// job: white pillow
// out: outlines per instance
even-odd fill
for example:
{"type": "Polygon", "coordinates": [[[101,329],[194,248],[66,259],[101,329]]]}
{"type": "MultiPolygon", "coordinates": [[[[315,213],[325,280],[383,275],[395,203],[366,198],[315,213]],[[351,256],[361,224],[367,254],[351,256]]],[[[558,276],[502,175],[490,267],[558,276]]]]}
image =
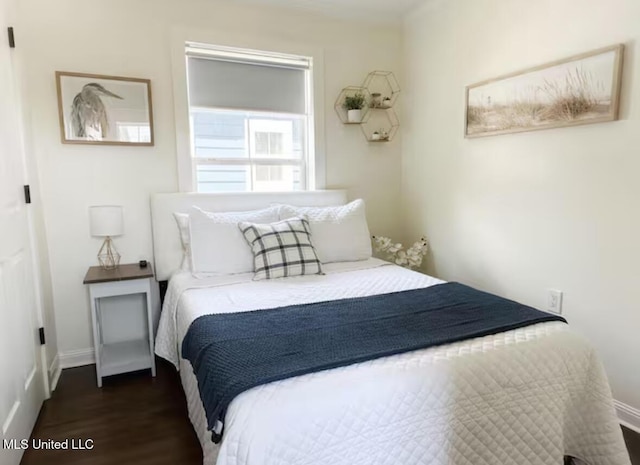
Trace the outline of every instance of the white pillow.
{"type": "Polygon", "coordinates": [[[180,270],[191,270],[190,254],[191,256],[190,245],[189,222],[189,215],[185,213],[175,212],[173,214],[179,230],[183,251],[183,258],[181,263],[180,270]]]}
{"type": "Polygon", "coordinates": [[[280,220],[287,219],[293,217],[303,216],[308,219],[311,230],[311,239],[318,253],[321,263],[325,263],[366,260],[372,256],[371,240],[366,218],[364,201],[360,199],[343,206],[327,207],[298,207],[287,205],[280,205],[280,220]]]}
{"type": "Polygon", "coordinates": [[[189,215],[189,228],[191,252],[191,265],[193,274],[234,274],[254,271],[254,262],[253,255],[237,225],[241,222],[264,223],[271,223],[279,220],[279,207],[272,207],[261,210],[242,212],[206,212],[194,206],[189,215]]]}

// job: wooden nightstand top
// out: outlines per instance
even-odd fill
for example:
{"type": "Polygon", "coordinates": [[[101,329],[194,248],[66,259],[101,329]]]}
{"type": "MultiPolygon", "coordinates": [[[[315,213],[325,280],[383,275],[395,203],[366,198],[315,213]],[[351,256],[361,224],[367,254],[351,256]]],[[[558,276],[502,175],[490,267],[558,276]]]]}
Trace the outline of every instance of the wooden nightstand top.
{"type": "Polygon", "coordinates": [[[85,276],[83,284],[91,284],[118,281],[132,280],[150,278],[154,276],[153,270],[151,264],[148,264],[146,268],[142,268],[137,264],[124,264],[113,270],[105,270],[98,266],[90,267],[85,276]]]}

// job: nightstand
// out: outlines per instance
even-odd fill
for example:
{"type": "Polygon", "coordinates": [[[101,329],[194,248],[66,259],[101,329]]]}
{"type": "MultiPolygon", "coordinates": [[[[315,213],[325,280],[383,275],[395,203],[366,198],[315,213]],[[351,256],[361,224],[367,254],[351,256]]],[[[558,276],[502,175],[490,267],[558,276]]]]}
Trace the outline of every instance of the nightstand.
{"type": "Polygon", "coordinates": [[[136,264],[124,264],[113,270],[105,270],[100,267],[90,267],[83,281],[89,286],[96,365],[97,385],[102,388],[102,377],[150,368],[152,374],[155,378],[154,340],[152,317],[152,290],[154,274],[150,264],[143,268],[136,264]],[[139,309],[131,309],[131,303],[138,304],[139,309]]]}

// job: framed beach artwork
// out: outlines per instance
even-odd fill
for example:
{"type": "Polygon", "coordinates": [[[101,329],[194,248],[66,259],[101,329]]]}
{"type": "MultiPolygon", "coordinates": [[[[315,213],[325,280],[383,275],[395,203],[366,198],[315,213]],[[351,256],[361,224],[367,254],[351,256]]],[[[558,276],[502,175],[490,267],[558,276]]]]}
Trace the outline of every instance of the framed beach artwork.
{"type": "Polygon", "coordinates": [[[150,81],[146,79],[64,72],[57,71],[56,76],[60,129],[62,143],[71,144],[120,145],[133,146],[150,146],[154,145],[152,106],[150,81]]]}
{"type": "Polygon", "coordinates": [[[466,87],[466,108],[465,137],[477,137],[612,121],[618,118],[619,99],[624,46],[620,44],[499,77],[466,87]]]}

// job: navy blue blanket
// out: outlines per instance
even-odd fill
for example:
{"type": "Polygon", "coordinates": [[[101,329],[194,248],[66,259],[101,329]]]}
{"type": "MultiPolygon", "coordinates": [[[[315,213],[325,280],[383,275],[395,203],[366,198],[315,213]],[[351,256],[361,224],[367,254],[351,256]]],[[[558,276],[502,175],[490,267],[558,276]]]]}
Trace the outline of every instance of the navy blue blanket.
{"type": "MultiPolygon", "coordinates": [[[[182,345],[182,356],[190,361],[198,381],[199,389],[208,420],[209,429],[213,430],[218,421],[223,422],[227,407],[237,395],[256,386],[309,373],[348,365],[382,357],[502,332],[546,321],[565,321],[562,317],[550,314],[456,283],[447,283],[426,288],[365,297],[298,305],[240,313],[205,315],[192,322],[182,345]]],[[[221,440],[221,434],[213,433],[215,442],[221,440]]]]}

